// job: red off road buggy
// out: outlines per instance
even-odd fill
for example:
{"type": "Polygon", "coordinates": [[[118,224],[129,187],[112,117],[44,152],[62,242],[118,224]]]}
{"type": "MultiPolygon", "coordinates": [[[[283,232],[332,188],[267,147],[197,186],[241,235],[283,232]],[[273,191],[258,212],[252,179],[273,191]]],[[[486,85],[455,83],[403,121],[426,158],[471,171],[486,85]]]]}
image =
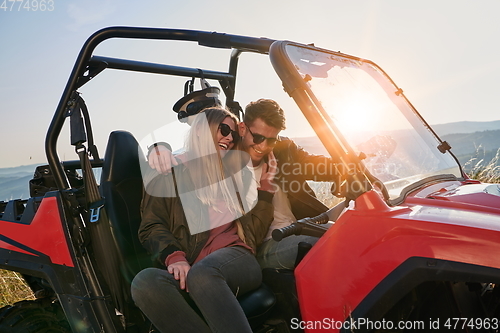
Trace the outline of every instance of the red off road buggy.
{"type": "MultiPolygon", "coordinates": [[[[153,264],[137,238],[143,184],[140,167],[146,163],[135,136],[128,131],[113,131],[109,136],[104,158],[100,158],[95,144],[88,110],[80,92],[93,85],[88,81],[111,70],[159,74],[155,77],[203,78],[217,82],[224,92],[226,106],[239,116],[241,109],[235,99],[235,88],[245,84],[238,75],[240,55],[257,54],[269,60],[289,97],[287,111],[294,108],[301,111],[314,135],[296,140],[310,150],[339,157],[345,176],[341,188],[311,184],[345,200],[348,207],[338,218],[305,219],[273,234],[277,238],[300,233],[319,236],[319,242],[308,251],[302,251],[295,270],[264,270],[264,284],[259,290],[243,296],[240,301],[255,332],[328,331],[356,332],[457,331],[479,331],[498,332],[500,311],[500,187],[469,179],[450,150],[450,146],[439,138],[406,98],[401,89],[373,61],[294,42],[188,30],[115,27],[98,31],[89,38],[81,50],[48,130],[45,145],[48,165],[38,166],[30,183],[31,198],[0,202],[0,268],[20,272],[38,299],[25,301],[0,309],[0,332],[149,332],[155,330],[133,303],[130,296],[130,281],[139,270],[153,264]],[[172,45],[179,41],[195,42],[202,48],[230,50],[228,71],[129,60],[93,55],[97,45],[109,39],[168,41],[172,45]],[[70,122],[71,142],[80,160],[62,162],[56,147],[66,119],[70,122]],[[93,176],[98,169],[101,178],[93,176]]],[[[248,56],[253,76],[261,75],[252,55],[248,56]]],[[[258,97],[268,97],[265,84],[258,97]]]]}

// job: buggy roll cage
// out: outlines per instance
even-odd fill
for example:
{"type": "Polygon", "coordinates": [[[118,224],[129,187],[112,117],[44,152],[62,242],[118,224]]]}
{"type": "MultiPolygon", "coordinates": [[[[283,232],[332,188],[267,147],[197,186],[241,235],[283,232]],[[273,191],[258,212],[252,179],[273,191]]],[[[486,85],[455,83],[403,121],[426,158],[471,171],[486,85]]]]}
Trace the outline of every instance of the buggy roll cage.
{"type": "MultiPolygon", "coordinates": [[[[314,115],[307,116],[304,110],[305,106],[310,105],[317,107],[319,104],[310,99],[311,94],[303,94],[298,92],[305,82],[301,79],[290,75],[286,69],[289,65],[285,59],[283,48],[291,42],[229,34],[194,30],[158,28],[122,27],[109,27],[97,31],[87,39],[78,56],[46,135],[45,147],[47,160],[57,189],[63,191],[71,188],[56,150],[56,144],[65,120],[71,112],[72,107],[76,104],[78,95],[77,89],[84,85],[106,68],[113,69],[138,72],[218,80],[221,87],[226,97],[226,107],[239,117],[241,108],[234,99],[234,95],[239,57],[243,52],[249,52],[265,54],[275,53],[277,59],[271,61],[282,81],[286,92],[294,99],[306,116],[313,127],[321,128],[324,124],[323,119],[314,115]],[[201,46],[213,48],[233,49],[229,61],[228,72],[208,70],[190,67],[184,67],[91,55],[96,47],[102,42],[112,38],[121,38],[151,40],[180,41],[189,41],[196,42],[201,46]],[[276,66],[275,61],[281,64],[276,66]]],[[[467,178],[455,155],[449,151],[450,147],[446,141],[442,141],[387,74],[372,62],[367,61],[381,70],[397,89],[398,93],[403,97],[423,124],[439,141],[438,149],[443,153],[448,151],[458,164],[464,179],[467,178]]],[[[323,142],[328,151],[336,151],[338,156],[342,156],[356,165],[362,165],[360,158],[353,153],[349,154],[340,147],[333,147],[338,145],[338,135],[324,139],[328,142],[323,142]]],[[[380,182],[371,175],[365,167],[358,170],[351,170],[358,173],[361,169],[365,176],[355,177],[354,181],[359,181],[363,183],[362,190],[354,196],[371,189],[364,178],[368,177],[371,182],[380,182]]],[[[391,201],[387,200],[388,195],[384,195],[386,203],[392,206],[399,204],[401,200],[391,201]]],[[[340,55],[359,60],[366,61],[362,59],[339,53],[340,55]]],[[[91,138],[91,129],[87,127],[88,137],[91,138]]],[[[99,163],[94,155],[94,163],[99,163]]],[[[414,188],[409,188],[405,194],[414,188]]]]}
{"type": "Polygon", "coordinates": [[[158,74],[192,77],[203,77],[210,79],[218,80],[226,96],[226,104],[233,113],[238,113],[239,105],[233,101],[238,60],[242,52],[250,52],[268,54],[271,45],[275,40],[264,38],[259,38],[213,32],[177,29],[144,28],[126,27],[110,27],[99,30],[87,39],[78,56],[47,132],[45,144],[46,156],[58,190],[68,190],[70,186],[56,149],[57,141],[64,123],[68,115],[67,111],[70,106],[72,97],[74,92],[106,68],[158,74]],[[230,58],[228,72],[214,71],[160,64],[96,56],[91,55],[95,49],[101,42],[112,38],[142,39],[149,40],[168,40],[197,42],[201,46],[214,48],[233,49],[230,58]]]}

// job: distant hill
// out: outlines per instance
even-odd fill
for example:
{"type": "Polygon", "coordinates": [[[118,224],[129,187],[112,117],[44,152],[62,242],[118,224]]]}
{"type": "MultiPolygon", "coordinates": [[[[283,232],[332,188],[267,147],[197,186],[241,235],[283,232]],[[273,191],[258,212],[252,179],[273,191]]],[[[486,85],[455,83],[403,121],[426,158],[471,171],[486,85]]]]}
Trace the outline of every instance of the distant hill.
{"type": "Polygon", "coordinates": [[[457,155],[473,154],[477,151],[481,152],[496,151],[500,148],[500,129],[496,130],[489,130],[471,133],[461,133],[449,134],[440,136],[442,140],[446,141],[451,145],[453,153],[457,155]]]}
{"type": "Polygon", "coordinates": [[[306,151],[312,154],[322,155],[326,155],[329,156],[329,155],[324,146],[317,137],[313,136],[315,137],[305,137],[293,138],[294,142],[304,149],[306,151]]]}
{"type": "Polygon", "coordinates": [[[500,120],[495,121],[483,122],[466,121],[441,124],[431,125],[434,131],[440,136],[457,133],[470,133],[495,130],[500,130],[500,120]]]}
{"type": "Polygon", "coordinates": [[[21,177],[0,177],[0,201],[7,201],[13,199],[26,199],[30,197],[29,188],[29,181],[32,177],[32,175],[21,177]]]}
{"type": "Polygon", "coordinates": [[[13,199],[24,199],[29,198],[29,181],[33,176],[37,164],[29,165],[16,167],[6,168],[0,168],[0,201],[7,201],[13,199]]]}
{"type": "Polygon", "coordinates": [[[449,143],[452,148],[451,150],[459,160],[461,164],[467,172],[474,168],[479,163],[483,167],[491,163],[493,165],[500,165],[500,161],[496,160],[496,162],[492,163],[493,159],[499,154],[500,146],[500,130],[492,130],[488,131],[484,131],[471,133],[453,134],[444,135],[441,138],[449,143]]]}
{"type": "Polygon", "coordinates": [[[26,165],[14,167],[4,168],[0,168],[0,177],[3,176],[15,176],[16,174],[20,175],[33,174],[35,170],[36,166],[41,165],[43,164],[33,164],[31,165],[26,165]]]}

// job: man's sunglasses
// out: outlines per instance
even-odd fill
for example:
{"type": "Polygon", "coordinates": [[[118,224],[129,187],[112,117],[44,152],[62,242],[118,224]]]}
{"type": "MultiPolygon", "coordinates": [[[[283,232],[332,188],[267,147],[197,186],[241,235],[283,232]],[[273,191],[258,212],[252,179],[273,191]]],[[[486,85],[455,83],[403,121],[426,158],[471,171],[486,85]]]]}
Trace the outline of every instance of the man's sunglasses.
{"type": "Polygon", "coordinates": [[[239,137],[239,135],[237,131],[231,129],[231,128],[228,124],[224,123],[220,123],[219,126],[220,131],[222,135],[222,136],[227,137],[230,133],[232,136],[234,144],[235,143],[238,141],[239,137]]]}
{"type": "Polygon", "coordinates": [[[278,140],[277,138],[266,137],[260,134],[254,134],[250,129],[246,123],[245,125],[252,136],[253,138],[253,143],[255,144],[259,144],[263,142],[264,141],[266,141],[267,145],[270,146],[275,146],[278,140]]]}

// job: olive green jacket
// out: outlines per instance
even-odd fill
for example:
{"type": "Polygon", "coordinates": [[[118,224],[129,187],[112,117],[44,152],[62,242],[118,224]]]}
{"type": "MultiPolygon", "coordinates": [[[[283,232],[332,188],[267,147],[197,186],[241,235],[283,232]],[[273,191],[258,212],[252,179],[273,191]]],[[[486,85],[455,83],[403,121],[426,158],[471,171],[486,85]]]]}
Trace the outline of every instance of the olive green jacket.
{"type": "MultiPolygon", "coordinates": [[[[167,175],[156,175],[146,186],[141,208],[142,218],[138,233],[140,241],[146,249],[163,266],[168,255],[176,251],[185,251],[188,262],[192,264],[204,246],[209,236],[209,230],[192,235],[189,230],[186,214],[202,218],[208,216],[208,207],[199,204],[188,207],[183,207],[178,191],[178,184],[182,184],[183,188],[188,188],[193,186],[186,167],[175,167],[175,171],[167,175]]],[[[243,241],[255,251],[266,235],[273,219],[274,209],[272,203],[273,193],[258,190],[258,202],[250,211],[235,221],[238,226],[238,234],[243,241]]]]}

